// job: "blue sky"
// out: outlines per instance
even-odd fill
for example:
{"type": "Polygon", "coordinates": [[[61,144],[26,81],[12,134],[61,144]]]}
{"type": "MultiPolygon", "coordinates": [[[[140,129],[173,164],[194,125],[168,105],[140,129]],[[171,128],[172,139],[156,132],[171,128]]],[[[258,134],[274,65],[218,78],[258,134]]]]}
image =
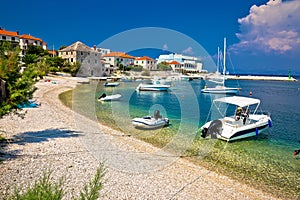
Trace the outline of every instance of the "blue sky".
{"type": "MultiPolygon", "coordinates": [[[[24,1],[17,0],[12,2],[8,1],[1,2],[0,26],[7,30],[18,31],[22,34],[30,34],[46,41],[50,50],[54,44],[55,50],[63,45],[69,45],[79,40],[90,46],[102,44],[107,39],[128,30],[146,27],[158,27],[181,33],[195,41],[206,50],[208,54],[214,56],[217,52],[217,47],[223,45],[223,38],[227,37],[227,49],[233,66],[227,65],[230,71],[236,73],[287,74],[289,69],[295,75],[300,75],[300,0],[227,0],[203,1],[199,0],[171,1],[167,0],[137,1],[125,0],[104,1],[82,0],[64,1],[60,0],[44,1],[32,0],[24,1]]],[[[185,47],[182,43],[182,49],[176,49],[177,52],[198,56],[196,49],[187,42],[185,47]]],[[[162,44],[158,44],[160,48],[172,51],[170,41],[162,41],[163,37],[159,39],[162,44]]],[[[134,43],[139,35],[129,39],[134,43]]],[[[173,42],[184,43],[176,37],[173,42]]],[[[122,50],[122,42],[120,48],[111,50],[122,50]]],[[[108,45],[103,47],[112,48],[108,45]]]]}

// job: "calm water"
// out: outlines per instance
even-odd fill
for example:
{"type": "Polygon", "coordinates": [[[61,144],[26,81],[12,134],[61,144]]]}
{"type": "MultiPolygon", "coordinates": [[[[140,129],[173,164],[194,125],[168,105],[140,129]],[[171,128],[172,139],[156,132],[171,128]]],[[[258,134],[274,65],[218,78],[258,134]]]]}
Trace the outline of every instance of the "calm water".
{"type": "MultiPolygon", "coordinates": [[[[120,87],[114,89],[110,88],[103,88],[99,94],[104,91],[109,94],[112,93],[120,93],[126,97],[117,103],[129,106],[131,116],[138,116],[152,114],[153,108],[159,108],[163,110],[163,114],[170,119],[172,124],[181,123],[181,119],[184,112],[191,122],[195,123],[196,119],[199,126],[205,122],[210,109],[212,100],[223,96],[218,95],[203,94],[199,91],[203,88],[205,82],[200,80],[192,81],[178,81],[172,83],[172,88],[170,92],[136,92],[135,89],[138,84],[137,82],[121,83],[120,87]],[[199,113],[200,116],[194,116],[199,113]]],[[[282,145],[291,150],[300,146],[299,142],[300,138],[300,130],[299,126],[300,118],[300,81],[296,82],[264,81],[241,81],[227,80],[227,86],[239,87],[243,88],[238,95],[249,97],[250,90],[252,93],[252,97],[261,99],[261,104],[260,108],[264,111],[270,112],[273,123],[273,127],[266,131],[265,136],[267,136],[266,143],[273,143],[277,145],[282,145]]]]}
{"type": "MultiPolygon", "coordinates": [[[[300,159],[293,157],[293,151],[300,148],[300,130],[299,126],[300,118],[300,81],[296,82],[264,81],[240,81],[228,80],[226,85],[229,86],[242,88],[239,95],[248,97],[251,90],[252,97],[261,99],[261,107],[262,111],[268,111],[271,115],[273,126],[261,134],[256,138],[251,138],[229,143],[222,141],[218,141],[214,150],[208,157],[207,161],[212,163],[236,178],[244,180],[254,185],[258,182],[265,184],[265,189],[271,192],[276,191],[281,194],[281,190],[288,194],[298,198],[300,193],[299,179],[300,167],[300,159]]],[[[130,120],[135,117],[140,117],[146,115],[152,115],[155,109],[159,109],[164,117],[169,117],[171,125],[170,130],[176,132],[181,124],[186,124],[184,130],[187,134],[191,132],[197,132],[198,128],[208,120],[210,120],[209,115],[212,100],[223,96],[203,94],[199,91],[204,87],[205,82],[201,80],[194,80],[192,81],[176,81],[172,83],[171,91],[167,92],[136,92],[135,89],[140,82],[121,82],[120,86],[113,88],[105,88],[101,85],[97,91],[96,96],[100,95],[104,92],[108,94],[120,93],[123,96],[121,100],[113,103],[97,104],[96,110],[111,107],[116,118],[120,118],[119,123],[123,122],[123,126],[131,126],[130,120]],[[127,114],[117,113],[125,110],[127,114]]],[[[204,140],[200,139],[200,144],[203,144],[204,140]]]]}

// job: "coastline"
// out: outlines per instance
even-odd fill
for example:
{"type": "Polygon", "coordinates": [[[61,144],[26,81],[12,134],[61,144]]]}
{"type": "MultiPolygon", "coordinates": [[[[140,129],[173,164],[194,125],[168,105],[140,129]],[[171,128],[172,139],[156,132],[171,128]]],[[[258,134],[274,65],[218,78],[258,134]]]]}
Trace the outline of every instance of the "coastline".
{"type": "Polygon", "coordinates": [[[107,180],[101,193],[102,199],[200,199],[277,199],[270,195],[217,173],[191,163],[185,159],[179,158],[160,169],[144,173],[128,173],[105,164],[111,161],[98,160],[92,152],[88,151],[83,142],[85,137],[96,130],[99,135],[92,135],[97,138],[106,139],[105,143],[111,145],[106,147],[118,146],[127,151],[146,155],[159,149],[132,137],[124,137],[124,133],[111,129],[75,113],[61,103],[58,98],[59,94],[75,87],[78,81],[65,77],[49,77],[58,84],[42,82],[37,83],[38,90],[35,94],[35,98],[41,103],[41,107],[34,109],[28,109],[25,119],[21,120],[16,117],[6,117],[0,120],[1,129],[6,132],[5,136],[16,139],[5,147],[5,152],[9,153],[1,165],[1,174],[0,181],[4,184],[0,185],[0,194],[4,194],[6,186],[10,186],[33,183],[45,169],[53,170],[52,176],[56,180],[64,174],[67,178],[66,198],[70,199],[73,193],[77,194],[84,184],[93,174],[99,163],[103,161],[108,170],[105,177],[107,180]],[[80,130],[74,120],[75,116],[88,126],[90,130],[80,130]]]}

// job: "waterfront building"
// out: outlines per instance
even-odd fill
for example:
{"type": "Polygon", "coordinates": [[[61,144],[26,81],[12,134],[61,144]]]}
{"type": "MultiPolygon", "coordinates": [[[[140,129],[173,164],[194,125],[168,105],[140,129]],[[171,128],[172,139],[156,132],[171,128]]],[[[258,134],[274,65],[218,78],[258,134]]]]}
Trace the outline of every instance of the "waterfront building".
{"type": "MultiPolygon", "coordinates": [[[[203,63],[202,60],[197,57],[189,56],[184,55],[175,53],[170,53],[172,54],[164,55],[160,55],[158,59],[157,58],[157,63],[165,62],[170,63],[174,61],[180,63],[180,69],[181,73],[192,72],[201,72],[203,67],[203,63]]],[[[177,65],[177,70],[179,70],[178,66],[177,65]]]]}
{"type": "Polygon", "coordinates": [[[168,63],[171,67],[173,72],[183,73],[182,72],[182,68],[180,63],[176,61],[172,61],[168,63]]]}
{"type": "Polygon", "coordinates": [[[145,56],[141,57],[135,58],[134,65],[142,66],[144,68],[142,69],[152,70],[156,70],[157,68],[156,61],[153,59],[149,57],[145,56]]]}
{"type": "Polygon", "coordinates": [[[111,67],[118,68],[120,66],[130,66],[134,65],[134,63],[135,57],[127,54],[123,52],[113,52],[103,55],[103,60],[104,58],[106,62],[110,64],[111,67]]]}
{"type": "Polygon", "coordinates": [[[6,41],[11,42],[13,47],[15,47],[19,45],[19,34],[18,32],[3,30],[5,29],[0,28],[0,41],[6,41]]]}
{"type": "Polygon", "coordinates": [[[45,50],[47,50],[47,43],[45,43],[42,39],[35,37],[34,37],[30,35],[24,34],[19,36],[19,46],[21,50],[21,56],[24,56],[26,52],[26,51],[30,45],[39,46],[43,48],[45,50]]]}
{"type": "Polygon", "coordinates": [[[109,75],[109,71],[110,70],[105,67],[105,63],[101,59],[101,55],[97,50],[95,47],[91,48],[83,43],[79,41],[77,41],[69,46],[60,50],[59,51],[59,57],[60,57],[68,61],[72,64],[79,62],[81,63],[81,67],[77,75],[80,76],[105,76],[109,75]]]}

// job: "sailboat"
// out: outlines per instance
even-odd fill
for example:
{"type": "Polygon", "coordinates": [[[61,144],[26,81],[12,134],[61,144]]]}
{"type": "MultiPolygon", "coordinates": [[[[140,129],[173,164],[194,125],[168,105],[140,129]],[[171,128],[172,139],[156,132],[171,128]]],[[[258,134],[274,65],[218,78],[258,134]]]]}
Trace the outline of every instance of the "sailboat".
{"type": "MultiPolygon", "coordinates": [[[[205,86],[204,89],[201,90],[202,93],[206,93],[221,94],[232,94],[237,95],[240,89],[241,88],[237,88],[227,87],[225,86],[226,74],[226,38],[224,38],[224,47],[223,64],[223,76],[221,77],[221,81],[218,82],[214,81],[212,81],[218,84],[216,87],[212,87],[210,88],[205,86]]],[[[218,50],[218,63],[219,61],[219,48],[218,50]]]]}

